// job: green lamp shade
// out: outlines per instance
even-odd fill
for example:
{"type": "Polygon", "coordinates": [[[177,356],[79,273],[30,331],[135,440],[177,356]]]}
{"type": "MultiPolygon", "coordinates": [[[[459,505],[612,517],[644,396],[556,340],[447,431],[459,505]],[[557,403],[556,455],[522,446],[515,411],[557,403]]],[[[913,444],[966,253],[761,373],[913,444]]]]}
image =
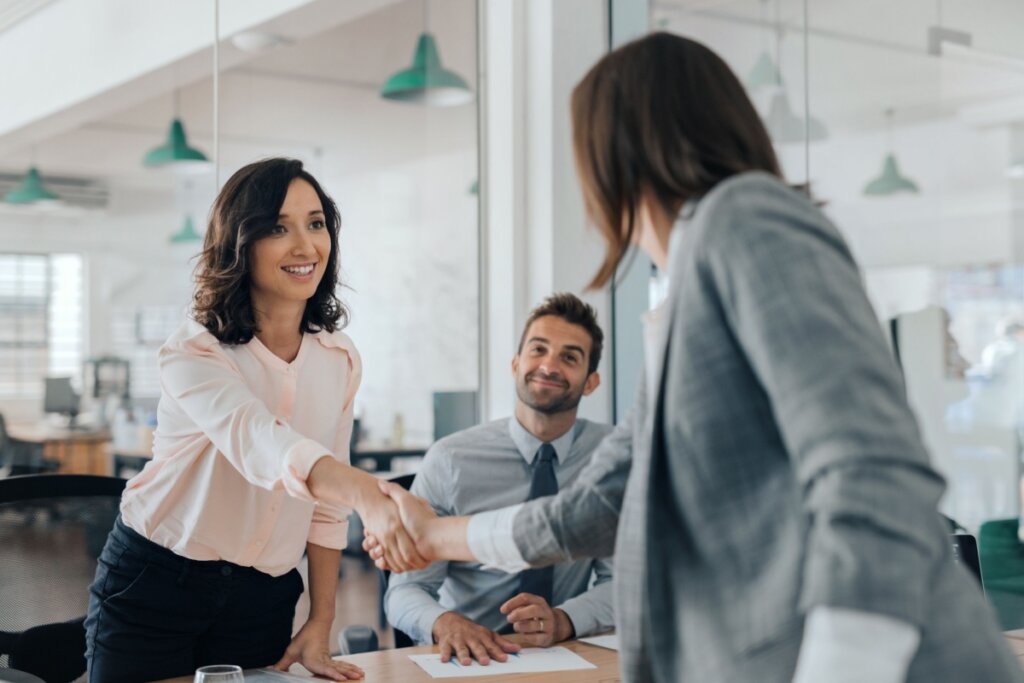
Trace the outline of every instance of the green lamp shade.
{"type": "Polygon", "coordinates": [[[186,215],[181,229],[170,237],[171,244],[193,242],[202,240],[202,236],[196,232],[191,215],[186,215]]]}
{"type": "Polygon", "coordinates": [[[209,165],[208,158],[200,151],[188,145],[184,128],[180,119],[175,118],[171,124],[165,144],[150,151],[144,156],[144,167],[157,168],[171,165],[182,170],[206,170],[209,165]]]}
{"type": "Polygon", "coordinates": [[[919,189],[916,183],[901,174],[894,156],[892,153],[886,155],[881,174],[876,178],[867,183],[863,191],[865,195],[882,196],[903,192],[918,193],[919,189]]]}
{"type": "Polygon", "coordinates": [[[769,114],[763,119],[766,127],[773,140],[777,143],[802,143],[806,141],[816,142],[827,138],[827,130],[824,124],[813,116],[807,121],[793,112],[784,89],[779,89],[772,97],[769,108],[769,114]]]}
{"type": "Polygon", "coordinates": [[[470,102],[473,98],[473,94],[466,82],[457,74],[444,68],[441,63],[434,37],[428,33],[422,33],[419,38],[411,66],[391,76],[381,89],[381,96],[392,100],[434,106],[454,106],[470,102]]]}
{"type": "Polygon", "coordinates": [[[59,200],[59,196],[45,188],[37,168],[30,167],[20,187],[16,188],[5,195],[4,201],[11,204],[31,204],[39,202],[53,202],[59,200]]]}
{"type": "Polygon", "coordinates": [[[745,84],[749,90],[755,90],[761,87],[768,86],[777,86],[781,84],[781,76],[776,66],[770,56],[767,52],[762,52],[758,60],[746,79],[745,84]]]}

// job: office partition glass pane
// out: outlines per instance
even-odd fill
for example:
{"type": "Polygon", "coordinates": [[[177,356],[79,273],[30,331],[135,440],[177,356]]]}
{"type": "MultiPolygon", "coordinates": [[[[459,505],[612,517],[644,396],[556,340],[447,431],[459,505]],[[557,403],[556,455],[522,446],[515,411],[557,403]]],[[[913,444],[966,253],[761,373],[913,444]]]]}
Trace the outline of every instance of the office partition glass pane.
{"type": "Polygon", "coordinates": [[[1024,610],[1015,609],[1016,595],[998,582],[1024,573],[998,551],[1016,545],[1020,501],[1021,426],[1024,419],[1024,115],[1024,5],[1008,1],[979,4],[952,0],[922,0],[896,3],[829,0],[661,0],[650,5],[651,27],[693,37],[718,51],[742,79],[774,138],[788,181],[809,184],[811,193],[847,239],[862,269],[869,296],[903,369],[909,397],[935,465],[949,483],[940,509],[980,537],[983,564],[1001,598],[995,603],[1006,628],[1024,626],[1024,610]]]}
{"type": "MultiPolygon", "coordinates": [[[[341,217],[341,297],[352,313],[347,331],[362,354],[364,371],[356,407],[364,437],[378,447],[426,447],[434,437],[435,395],[474,397],[478,387],[478,306],[477,25],[475,0],[363,0],[343,3],[295,2],[257,8],[221,2],[217,112],[220,142],[214,141],[213,3],[159,10],[162,40],[127,47],[101,75],[124,68],[134,74],[126,84],[98,84],[87,108],[68,102],[58,121],[40,114],[39,133],[5,136],[0,115],[0,144],[11,151],[0,170],[0,196],[19,182],[23,168],[36,163],[47,186],[62,196],[63,205],[0,210],[0,247],[46,253],[71,249],[83,252],[79,275],[86,282],[80,305],[88,312],[83,344],[86,357],[117,356],[132,362],[132,397],[150,411],[158,394],[156,351],[190,306],[194,262],[217,186],[244,164],[274,155],[299,158],[338,204],[341,217]],[[174,118],[181,122],[187,144],[210,159],[208,164],[147,166],[146,158],[166,141],[174,118]],[[429,75],[410,70],[417,61],[432,64],[429,75]]],[[[81,374],[81,356],[56,339],[48,371],[81,374]]],[[[48,19],[29,13],[12,31],[0,32],[0,47],[48,19]]],[[[119,41],[119,35],[103,36],[104,26],[84,23],[97,45],[119,41]]],[[[121,19],[142,25],[154,17],[133,8],[121,19]]],[[[0,298],[14,280],[0,262],[0,298]]],[[[57,309],[74,303],[56,288],[57,309]]],[[[61,318],[51,316],[47,323],[63,337],[61,318]]],[[[45,272],[31,281],[46,286],[45,272]]],[[[23,289],[31,279],[24,275],[17,279],[23,289]]],[[[74,12],[71,4],[51,10],[74,12]]]]}

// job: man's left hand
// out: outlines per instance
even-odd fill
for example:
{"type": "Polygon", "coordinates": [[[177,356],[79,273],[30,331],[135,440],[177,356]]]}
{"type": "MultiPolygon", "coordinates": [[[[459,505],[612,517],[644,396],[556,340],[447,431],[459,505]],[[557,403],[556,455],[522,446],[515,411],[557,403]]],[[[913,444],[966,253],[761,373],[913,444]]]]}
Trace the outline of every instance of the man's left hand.
{"type": "Polygon", "coordinates": [[[554,643],[570,639],[575,635],[574,628],[567,614],[562,609],[553,609],[543,597],[527,593],[521,593],[504,603],[500,608],[501,613],[507,615],[507,619],[516,632],[524,636],[519,642],[536,647],[548,647],[554,643]]]}

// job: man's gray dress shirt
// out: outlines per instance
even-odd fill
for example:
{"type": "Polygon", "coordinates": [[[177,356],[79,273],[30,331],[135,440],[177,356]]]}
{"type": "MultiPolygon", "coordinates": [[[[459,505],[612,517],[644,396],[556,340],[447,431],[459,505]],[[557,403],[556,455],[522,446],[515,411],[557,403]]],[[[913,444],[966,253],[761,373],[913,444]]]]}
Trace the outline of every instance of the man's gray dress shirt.
{"type": "MultiPolygon", "coordinates": [[[[542,442],[525,430],[514,417],[474,427],[441,439],[430,448],[411,488],[413,493],[426,499],[440,515],[466,515],[523,502],[528,498],[532,476],[532,464],[542,442]]],[[[481,568],[480,563],[438,562],[423,570],[391,576],[384,606],[390,623],[419,643],[431,643],[433,622],[444,612],[455,611],[494,631],[508,623],[498,607],[519,592],[519,575],[481,568]]],[[[552,607],[560,608],[569,616],[578,637],[607,630],[614,626],[611,561],[584,559],[555,565],[552,607]]],[[[589,462],[596,447],[612,428],[580,418],[569,432],[552,442],[557,455],[555,470],[560,489],[570,485],[589,462]]]]}

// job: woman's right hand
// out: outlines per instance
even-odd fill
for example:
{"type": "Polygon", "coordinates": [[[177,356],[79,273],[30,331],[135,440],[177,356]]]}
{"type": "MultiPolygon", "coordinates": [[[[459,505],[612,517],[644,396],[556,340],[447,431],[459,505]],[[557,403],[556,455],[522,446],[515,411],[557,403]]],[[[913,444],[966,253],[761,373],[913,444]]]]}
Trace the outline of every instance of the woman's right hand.
{"type": "Polygon", "coordinates": [[[384,563],[384,568],[397,572],[409,571],[425,567],[430,563],[419,551],[414,540],[416,534],[411,535],[404,525],[405,519],[398,506],[392,499],[380,491],[374,491],[357,511],[364,525],[364,534],[378,540],[380,548],[377,554],[384,563]]]}
{"type": "MultiPolygon", "coordinates": [[[[431,521],[437,519],[437,515],[426,501],[413,495],[398,485],[388,481],[379,481],[380,492],[397,506],[403,528],[415,544],[418,556],[427,562],[438,559],[432,550],[429,540],[429,530],[431,521]]],[[[365,527],[363,547],[379,568],[397,572],[406,571],[393,564],[391,558],[394,554],[390,549],[388,541],[368,527],[365,527]]]]}

